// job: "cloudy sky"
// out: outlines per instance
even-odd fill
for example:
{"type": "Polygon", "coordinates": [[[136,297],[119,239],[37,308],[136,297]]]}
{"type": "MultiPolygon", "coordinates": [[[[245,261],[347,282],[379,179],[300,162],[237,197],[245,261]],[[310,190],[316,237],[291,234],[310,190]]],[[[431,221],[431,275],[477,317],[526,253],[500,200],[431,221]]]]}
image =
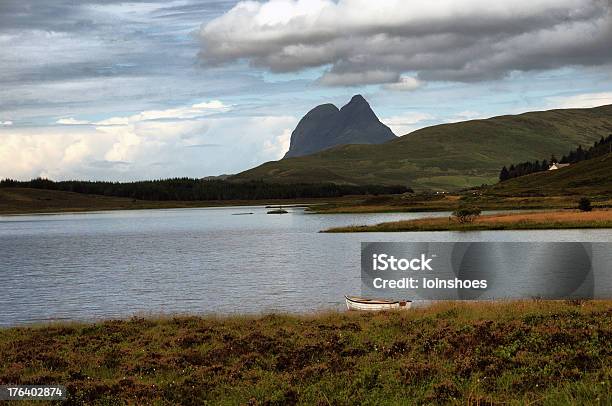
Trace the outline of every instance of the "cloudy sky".
{"type": "Polygon", "coordinates": [[[237,172],[266,161],[279,159],[288,148],[289,136],[301,116],[317,104],[331,102],[340,107],[354,94],[363,93],[381,119],[399,135],[433,124],[541,109],[594,106],[612,103],[612,0],[413,0],[291,0],[243,1],[217,0],[137,1],[1,0],[0,11],[0,178],[27,179],[38,176],[56,179],[93,179],[126,180],[183,176],[198,177],[237,172]]]}

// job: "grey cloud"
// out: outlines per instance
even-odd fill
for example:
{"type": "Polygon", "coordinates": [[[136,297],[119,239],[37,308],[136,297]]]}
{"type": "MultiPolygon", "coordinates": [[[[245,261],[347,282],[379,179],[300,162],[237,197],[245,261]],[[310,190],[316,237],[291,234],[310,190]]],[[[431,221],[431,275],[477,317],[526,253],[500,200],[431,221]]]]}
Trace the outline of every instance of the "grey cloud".
{"type": "Polygon", "coordinates": [[[248,86],[252,81],[238,85],[213,70],[202,72],[197,65],[198,40],[188,33],[198,29],[202,21],[220,14],[236,2],[187,0],[179,2],[169,2],[161,0],[132,1],[114,0],[0,0],[0,109],[18,120],[19,125],[41,124],[56,116],[80,116],[97,113],[101,110],[108,112],[136,111],[166,106],[170,95],[174,104],[190,99],[220,97],[217,89],[231,89],[248,86]]]}
{"type": "Polygon", "coordinates": [[[231,8],[237,2],[234,0],[209,0],[205,2],[194,2],[177,5],[166,6],[155,13],[155,18],[164,18],[168,19],[177,18],[182,18],[194,19],[210,17],[214,17],[222,12],[231,8]]]}
{"type": "MultiPolygon", "coordinates": [[[[195,0],[189,0],[179,4],[170,5],[164,0],[131,0],[127,2],[123,0],[81,0],[77,2],[68,0],[1,0],[0,5],[0,26],[2,31],[11,30],[28,30],[33,29],[45,31],[64,32],[85,32],[99,29],[105,26],[116,28],[120,25],[116,19],[110,18],[102,19],[98,9],[105,6],[120,6],[125,4],[146,6],[158,5],[151,10],[151,17],[186,21],[191,20],[202,22],[202,19],[209,19],[231,8],[237,2],[233,0],[211,0],[203,2],[195,0]]],[[[143,29],[147,29],[147,23],[126,16],[124,22],[129,22],[131,26],[140,22],[143,29]]]]}
{"type": "Polygon", "coordinates": [[[221,144],[203,143],[205,144],[201,144],[187,145],[186,148],[216,148],[224,146],[221,144]]]}
{"type": "Polygon", "coordinates": [[[329,70],[319,80],[321,84],[338,86],[386,83],[404,73],[416,74],[419,79],[469,82],[503,77],[513,71],[545,70],[569,66],[597,66],[612,63],[612,2],[608,0],[533,0],[521,0],[490,2],[474,0],[461,1],[383,3],[346,0],[339,2],[323,1],[318,8],[305,9],[292,0],[278,0],[274,3],[240,3],[228,12],[204,25],[200,32],[203,61],[211,65],[247,60],[254,66],[264,67],[273,72],[291,72],[318,66],[328,66],[329,70]],[[277,7],[282,17],[271,14],[271,7],[277,7]],[[371,72],[388,72],[375,79],[371,72]]]}
{"type": "MultiPolygon", "coordinates": [[[[0,4],[0,27],[4,30],[23,30],[34,29],[46,31],[65,32],[87,31],[102,24],[96,17],[89,6],[120,4],[125,2],[121,0],[81,0],[77,2],[65,0],[52,1],[48,0],[3,0],[0,4]]],[[[131,0],[130,3],[146,3],[146,0],[131,0]]]]}
{"type": "Polygon", "coordinates": [[[373,70],[371,71],[355,72],[337,73],[333,71],[327,72],[319,79],[319,82],[324,85],[331,86],[345,86],[362,85],[386,83],[391,83],[399,81],[399,74],[395,72],[373,70]]]}
{"type": "Polygon", "coordinates": [[[0,55],[0,84],[23,82],[30,83],[73,79],[127,76],[143,76],[166,73],[172,68],[187,70],[193,68],[198,48],[197,40],[189,38],[188,33],[195,31],[202,21],[219,14],[231,7],[231,3],[227,0],[201,2],[194,0],[187,0],[179,4],[158,0],[134,0],[127,2],[120,0],[85,0],[76,2],[67,0],[1,0],[0,5],[0,47],[3,51],[0,55]]]}
{"type": "Polygon", "coordinates": [[[93,168],[110,169],[119,167],[123,167],[131,165],[131,162],[121,161],[96,160],[86,163],[86,165],[93,168]]]}

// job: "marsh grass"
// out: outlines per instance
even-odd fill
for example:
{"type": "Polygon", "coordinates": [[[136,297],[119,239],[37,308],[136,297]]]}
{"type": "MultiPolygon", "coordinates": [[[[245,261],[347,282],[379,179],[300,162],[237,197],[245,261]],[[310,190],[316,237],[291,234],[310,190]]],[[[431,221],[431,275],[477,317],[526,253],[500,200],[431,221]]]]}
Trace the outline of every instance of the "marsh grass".
{"type": "MultiPolygon", "coordinates": [[[[385,200],[356,199],[328,203],[312,207],[312,211],[321,214],[354,213],[403,212],[453,211],[466,204],[478,207],[485,211],[496,210],[526,210],[559,209],[573,209],[578,207],[579,196],[493,196],[483,195],[445,195],[441,196],[428,194],[417,194],[413,196],[390,196],[385,200]]],[[[600,196],[593,200],[594,208],[604,208],[612,206],[612,201],[607,196],[600,196]]]]}
{"type": "Polygon", "coordinates": [[[65,384],[70,395],[67,404],[321,404],[527,404],[610,404],[612,369],[612,301],[520,301],[467,303],[445,302],[407,312],[369,313],[332,312],[301,316],[279,315],[224,317],[194,317],[186,316],[114,320],[90,324],[70,323],[0,329],[0,384],[65,384]]]}
{"type": "Polygon", "coordinates": [[[461,223],[451,217],[443,217],[387,222],[369,226],[351,226],[332,228],[324,231],[333,233],[350,232],[394,232],[417,231],[461,231],[484,230],[514,230],[537,229],[562,229],[585,228],[612,228],[612,210],[600,210],[588,212],[573,211],[556,211],[509,213],[480,216],[470,223],[461,223]]]}

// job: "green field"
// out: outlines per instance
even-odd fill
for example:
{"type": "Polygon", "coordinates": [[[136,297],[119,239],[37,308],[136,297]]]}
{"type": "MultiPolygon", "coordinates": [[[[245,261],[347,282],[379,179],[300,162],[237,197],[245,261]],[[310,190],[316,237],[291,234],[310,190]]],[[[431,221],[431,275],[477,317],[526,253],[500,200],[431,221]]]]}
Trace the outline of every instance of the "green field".
{"type": "Polygon", "coordinates": [[[536,112],[449,124],[439,125],[418,130],[393,141],[378,145],[348,145],[337,147],[309,156],[269,162],[230,178],[236,180],[260,179],[277,182],[329,182],[363,184],[396,184],[407,185],[416,189],[450,190],[496,183],[501,166],[523,161],[548,159],[553,153],[560,157],[580,144],[587,146],[612,132],[612,105],[588,109],[571,109],[536,112]]]}
{"type": "Polygon", "coordinates": [[[60,324],[47,326],[0,329],[0,384],[61,384],[66,386],[69,396],[67,404],[107,405],[130,404],[174,405],[178,404],[267,405],[303,404],[308,405],[464,404],[544,405],[612,404],[612,301],[525,301],[501,303],[441,303],[430,308],[375,314],[341,312],[307,316],[269,315],[254,317],[177,317],[100,322],[93,324],[60,324]]]}
{"type": "Polygon", "coordinates": [[[513,196],[530,195],[534,196],[551,195],[612,196],[612,153],[603,156],[580,162],[558,170],[539,172],[515,178],[497,184],[485,190],[486,195],[513,196]]]}

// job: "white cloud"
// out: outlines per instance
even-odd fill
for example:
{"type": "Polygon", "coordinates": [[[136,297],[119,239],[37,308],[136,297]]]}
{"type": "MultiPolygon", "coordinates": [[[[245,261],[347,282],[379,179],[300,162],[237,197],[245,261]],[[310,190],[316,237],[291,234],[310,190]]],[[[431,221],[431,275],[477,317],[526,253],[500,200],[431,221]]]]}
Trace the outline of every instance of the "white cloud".
{"type": "Polygon", "coordinates": [[[57,120],[55,124],[66,125],[83,125],[90,124],[90,122],[86,120],[78,120],[71,117],[67,118],[62,118],[57,120]]]}
{"type": "MultiPolygon", "coordinates": [[[[542,70],[576,65],[596,66],[612,62],[609,45],[612,41],[612,4],[606,0],[465,0],[413,1],[391,0],[270,0],[265,2],[243,1],[221,16],[203,25],[200,31],[203,58],[209,65],[246,60],[253,65],[267,68],[274,72],[290,72],[312,67],[332,66],[320,80],[324,84],[341,86],[394,82],[402,73],[415,72],[421,80],[479,81],[503,76],[513,71],[542,70]],[[387,73],[374,75],[378,71],[387,73]]],[[[410,87],[407,81],[402,87],[410,87]]]]}
{"type": "Polygon", "coordinates": [[[553,97],[548,99],[549,104],[549,108],[588,108],[612,104],[612,92],[604,92],[600,93],[590,93],[561,97],[553,97]]]}
{"type": "Polygon", "coordinates": [[[454,114],[449,118],[445,120],[446,123],[450,123],[466,121],[478,119],[488,118],[486,115],[477,111],[466,110],[454,114]]]}
{"type": "Polygon", "coordinates": [[[44,127],[0,128],[0,161],[5,163],[0,170],[0,178],[28,179],[39,176],[46,176],[55,179],[97,179],[124,180],[187,176],[197,177],[225,173],[234,173],[251,167],[268,160],[278,159],[287,149],[290,130],[297,122],[296,118],[289,116],[238,117],[212,114],[229,110],[228,106],[219,100],[162,110],[151,110],[124,117],[112,117],[85,125],[69,125],[86,121],[67,117],[58,125],[44,127]]]}
{"type": "Polygon", "coordinates": [[[133,123],[158,120],[169,120],[192,119],[203,117],[212,114],[230,111],[231,107],[218,100],[211,101],[198,103],[188,106],[159,110],[147,110],[134,115],[113,117],[94,122],[72,118],[62,118],[56,121],[57,124],[66,125],[84,125],[89,124],[97,126],[124,126],[133,123]]]}
{"type": "Polygon", "coordinates": [[[191,106],[191,109],[198,111],[209,110],[226,111],[229,107],[222,102],[218,100],[211,100],[213,101],[198,103],[191,106]]]}
{"type": "Polygon", "coordinates": [[[266,140],[264,144],[264,151],[271,156],[273,156],[275,160],[279,160],[286,154],[289,149],[292,130],[291,128],[285,128],[282,133],[271,140],[266,140]]]}
{"type": "Polygon", "coordinates": [[[388,90],[399,91],[410,91],[415,90],[422,86],[423,83],[415,77],[405,76],[401,76],[397,82],[384,85],[383,87],[388,90]]]}
{"type": "Polygon", "coordinates": [[[190,106],[170,109],[144,111],[136,115],[128,117],[128,121],[139,121],[165,119],[186,119],[199,117],[210,114],[228,111],[231,108],[218,100],[213,100],[213,101],[194,104],[190,106]]]}
{"type": "Polygon", "coordinates": [[[13,125],[13,122],[9,120],[5,121],[0,121],[0,126],[9,126],[13,125]]]}
{"type": "Polygon", "coordinates": [[[427,126],[427,122],[434,119],[435,117],[429,114],[420,112],[410,112],[397,116],[393,116],[381,119],[382,122],[391,128],[396,135],[401,136],[427,126]]]}

